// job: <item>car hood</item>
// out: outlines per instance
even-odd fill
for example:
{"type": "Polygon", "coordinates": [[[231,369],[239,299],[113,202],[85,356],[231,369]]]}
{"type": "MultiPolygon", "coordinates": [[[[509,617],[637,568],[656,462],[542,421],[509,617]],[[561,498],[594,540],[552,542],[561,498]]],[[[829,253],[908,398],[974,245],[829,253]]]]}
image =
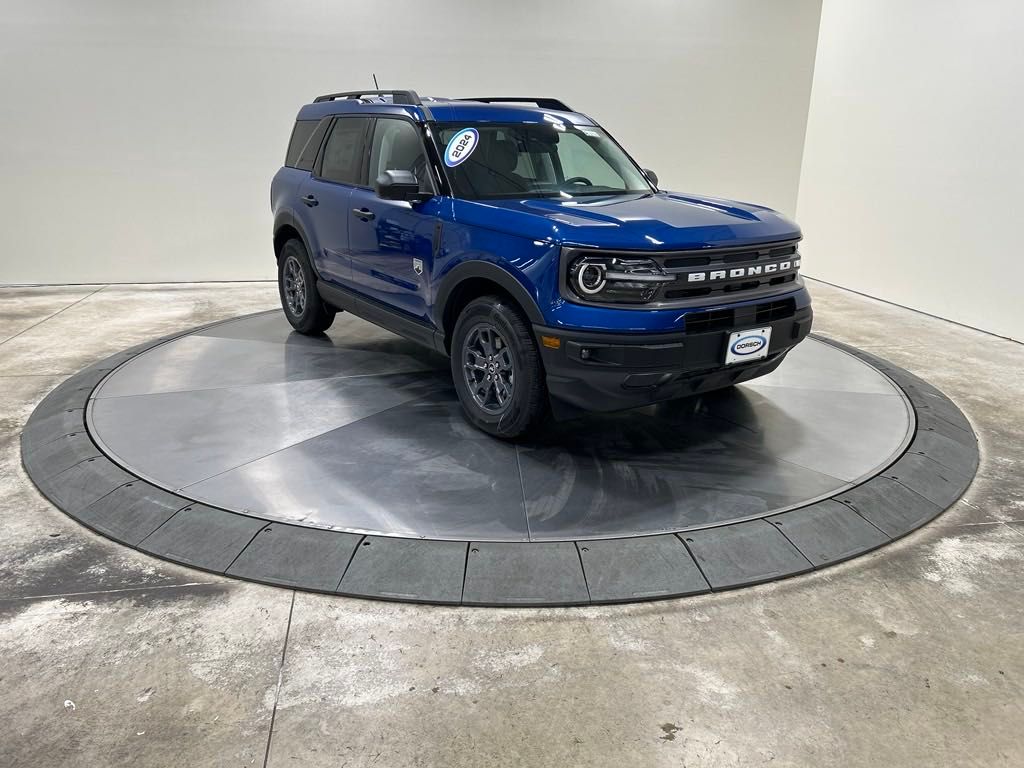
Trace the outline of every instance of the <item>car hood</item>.
{"type": "Polygon", "coordinates": [[[794,222],[766,207],[727,200],[668,192],[659,193],[582,197],[571,199],[552,198],[478,201],[456,200],[453,213],[459,222],[564,245],[643,250],[671,250],[766,242],[799,238],[800,230],[794,222]]]}

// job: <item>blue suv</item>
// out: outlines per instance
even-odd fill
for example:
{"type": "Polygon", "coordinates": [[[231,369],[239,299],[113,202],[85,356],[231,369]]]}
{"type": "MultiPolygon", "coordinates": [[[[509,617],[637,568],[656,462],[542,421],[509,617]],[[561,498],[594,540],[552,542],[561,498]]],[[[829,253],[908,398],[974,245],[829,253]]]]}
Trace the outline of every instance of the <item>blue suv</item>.
{"type": "Polygon", "coordinates": [[[811,328],[810,299],[799,275],[799,228],[777,212],[761,206],[659,190],[656,174],[640,168],[614,139],[593,120],[553,98],[424,98],[406,90],[334,93],[318,97],[299,111],[282,169],[274,177],[271,193],[280,294],[287,320],[301,333],[322,334],[342,309],[450,356],[454,385],[469,421],[490,434],[511,439],[535,426],[550,409],[557,419],[587,411],[611,411],[674,399],[728,386],[772,372],[811,328]]]}

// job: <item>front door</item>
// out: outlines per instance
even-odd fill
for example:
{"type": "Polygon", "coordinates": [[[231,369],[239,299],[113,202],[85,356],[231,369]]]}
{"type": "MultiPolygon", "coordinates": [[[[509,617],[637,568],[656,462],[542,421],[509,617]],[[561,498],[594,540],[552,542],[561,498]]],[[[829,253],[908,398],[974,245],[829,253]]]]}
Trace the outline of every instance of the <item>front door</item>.
{"type": "MultiPolygon", "coordinates": [[[[349,243],[353,281],[363,294],[422,319],[428,319],[427,294],[433,259],[433,246],[442,206],[441,198],[435,196],[423,203],[382,200],[372,190],[360,188],[353,191],[349,206],[353,213],[349,225],[349,243]]],[[[422,192],[436,192],[428,168],[420,128],[404,118],[376,118],[369,152],[368,181],[371,187],[378,175],[386,170],[407,170],[416,174],[422,192]]]]}

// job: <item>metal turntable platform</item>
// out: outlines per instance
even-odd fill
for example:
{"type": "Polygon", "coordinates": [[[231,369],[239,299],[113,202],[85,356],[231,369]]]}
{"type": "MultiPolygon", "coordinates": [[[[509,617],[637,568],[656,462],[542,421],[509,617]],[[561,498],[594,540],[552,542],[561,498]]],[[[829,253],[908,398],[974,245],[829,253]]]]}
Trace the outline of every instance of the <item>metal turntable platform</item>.
{"type": "Polygon", "coordinates": [[[445,359],[349,315],[340,314],[328,337],[311,338],[292,333],[280,311],[227,321],[127,351],[71,377],[39,406],[22,435],[25,466],[41,490],[66,512],[107,536],[156,555],[217,572],[292,587],[387,599],[490,605],[540,605],[627,601],[690,594],[766,581],[821,567],[873,549],[927,522],[959,497],[977,469],[977,446],[969,424],[956,407],[932,386],[874,357],[816,337],[806,340],[774,374],[727,391],[628,412],[550,424],[541,435],[512,445],[471,428],[461,417],[445,359]]]}

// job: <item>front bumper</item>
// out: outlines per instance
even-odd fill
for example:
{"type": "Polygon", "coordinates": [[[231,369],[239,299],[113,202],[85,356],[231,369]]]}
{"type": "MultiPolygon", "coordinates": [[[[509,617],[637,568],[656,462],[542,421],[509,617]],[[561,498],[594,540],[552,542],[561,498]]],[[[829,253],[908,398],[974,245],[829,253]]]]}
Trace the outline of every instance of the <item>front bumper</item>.
{"type": "Polygon", "coordinates": [[[612,334],[533,326],[547,375],[547,384],[555,415],[563,419],[585,411],[609,412],[675,399],[733,385],[771,372],[782,362],[786,353],[810,333],[813,311],[807,306],[781,319],[759,322],[753,306],[747,311],[736,309],[732,317],[711,324],[714,330],[664,334],[612,334]],[[733,331],[770,325],[772,330],[768,356],[758,361],[724,366],[727,338],[733,331]],[[558,350],[545,346],[544,336],[559,339],[558,350]]]}

